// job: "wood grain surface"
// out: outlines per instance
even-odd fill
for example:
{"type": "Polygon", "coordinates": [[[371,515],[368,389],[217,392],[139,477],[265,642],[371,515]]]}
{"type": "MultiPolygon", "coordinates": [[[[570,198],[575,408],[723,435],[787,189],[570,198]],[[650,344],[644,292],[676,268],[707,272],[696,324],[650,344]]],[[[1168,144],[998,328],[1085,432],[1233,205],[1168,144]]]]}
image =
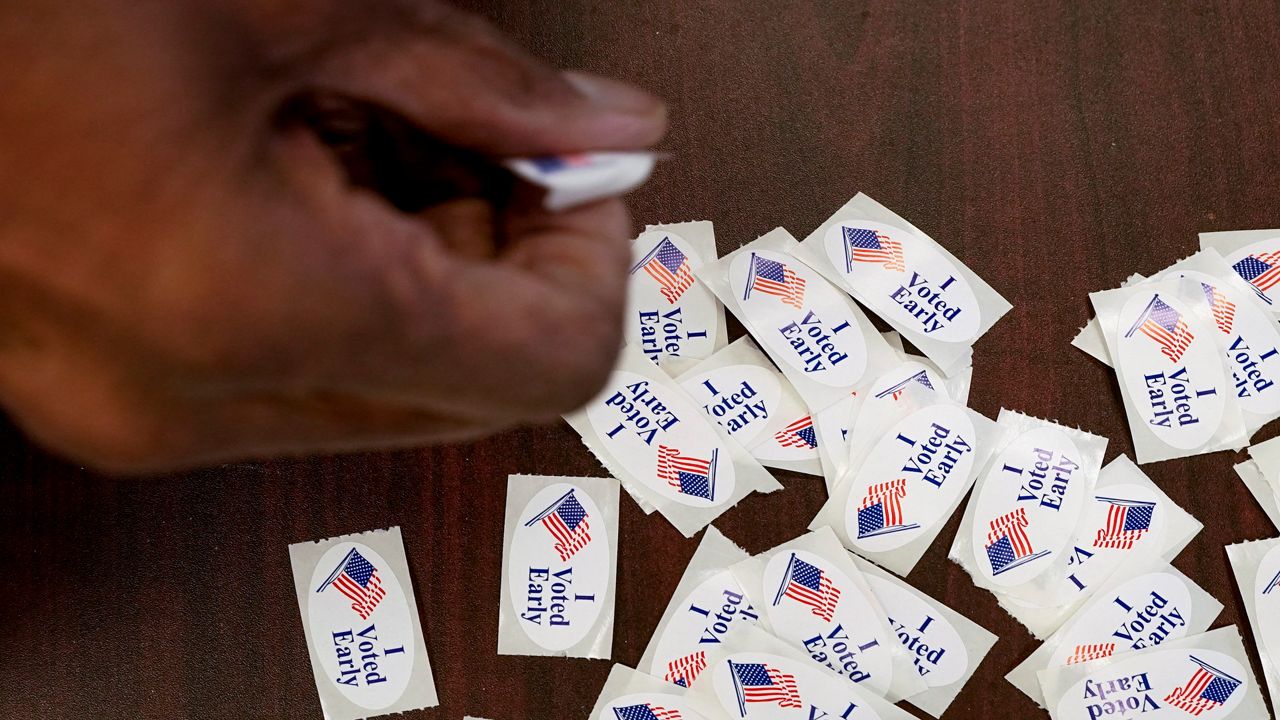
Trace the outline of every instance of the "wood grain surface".
{"type": "MultiPolygon", "coordinates": [[[[616,2],[471,0],[468,4],[550,62],[625,77],[664,95],[671,107],[670,159],[631,200],[636,222],[714,219],[722,254],[780,224],[801,238],[857,191],[865,191],[937,238],[1015,305],[976,348],[972,406],[993,418],[1003,405],[1109,436],[1108,459],[1132,448],[1112,373],[1067,344],[1090,313],[1087,292],[1114,286],[1132,272],[1150,273],[1194,251],[1198,231],[1280,226],[1276,171],[1280,166],[1280,11],[1275,3],[971,2],[616,2]]],[[[495,655],[505,481],[508,473],[604,474],[571,430],[562,424],[524,429],[472,444],[403,452],[233,465],[163,478],[111,479],[84,472],[32,447],[10,426],[0,431],[0,716],[7,718],[321,718],[287,562],[288,543],[392,525],[401,525],[442,705],[414,718],[586,718],[611,663],[495,655]]],[[[1206,525],[1175,564],[1227,605],[1217,626],[1245,621],[1222,546],[1277,534],[1230,469],[1241,457],[1221,453],[1144,467],[1152,479],[1206,525]]],[[[1000,635],[998,644],[946,716],[948,720],[1048,717],[1002,678],[1036,646],[1031,637],[944,555],[958,523],[958,513],[908,580],[1000,635]]],[[[635,665],[698,541],[685,539],[659,516],[647,516],[623,496],[614,661],[635,665]]],[[[819,480],[779,472],[785,492],[746,499],[716,525],[753,553],[800,534],[825,498],[819,480]]]]}

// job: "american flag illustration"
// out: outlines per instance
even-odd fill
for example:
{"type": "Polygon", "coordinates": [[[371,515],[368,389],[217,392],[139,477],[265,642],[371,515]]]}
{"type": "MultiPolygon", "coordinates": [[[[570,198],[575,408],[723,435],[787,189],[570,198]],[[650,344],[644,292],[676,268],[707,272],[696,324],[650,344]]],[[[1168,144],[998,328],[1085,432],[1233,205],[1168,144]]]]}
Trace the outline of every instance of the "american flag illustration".
{"type": "Polygon", "coordinates": [[[1140,331],[1159,345],[1163,354],[1173,362],[1177,362],[1193,340],[1193,336],[1179,312],[1161,300],[1158,294],[1153,296],[1147,307],[1125,335],[1126,338],[1140,331]]]}
{"type": "Polygon", "coordinates": [[[917,383],[930,390],[935,390],[927,369],[923,369],[894,385],[876,394],[875,397],[879,399],[890,397],[894,400],[899,399],[906,387],[913,383],[917,383]]]}
{"type": "Polygon", "coordinates": [[[558,499],[553,504],[525,523],[526,528],[536,523],[541,523],[555,541],[554,547],[562,561],[566,561],[573,557],[577,552],[588,545],[591,540],[588,520],[589,516],[575,495],[575,490],[570,490],[558,499]]]}
{"type": "Polygon", "coordinates": [[[1165,702],[1195,716],[1199,716],[1206,710],[1222,705],[1243,682],[1238,680],[1193,656],[1189,656],[1190,661],[1196,666],[1191,678],[1182,686],[1174,690],[1165,698],[1165,702]]]}
{"type": "Polygon", "coordinates": [[[746,717],[746,703],[770,703],[785,708],[803,708],[797,685],[794,676],[780,671],[764,663],[736,663],[728,660],[737,695],[741,716],[746,717]]]}
{"type": "Polygon", "coordinates": [[[613,708],[616,720],[683,720],[680,712],[649,703],[613,708]]]}
{"type": "Polygon", "coordinates": [[[697,651],[669,662],[663,680],[687,688],[699,676],[706,666],[705,651],[697,651]]]}
{"type": "Polygon", "coordinates": [[[869,229],[846,227],[842,227],[845,244],[847,272],[851,272],[854,262],[871,263],[881,265],[886,269],[901,272],[905,271],[904,258],[901,243],[891,239],[888,235],[869,229]]]}
{"type": "Polygon", "coordinates": [[[785,596],[811,608],[811,613],[827,622],[832,620],[841,596],[841,590],[833,585],[830,579],[819,568],[799,559],[793,552],[773,604],[777,606],[785,596]]]}
{"type": "Polygon", "coordinates": [[[385,591],[381,584],[377,570],[356,548],[352,548],[316,592],[321,593],[331,585],[351,601],[351,608],[362,620],[367,619],[385,596],[385,591]]]}
{"type": "Polygon", "coordinates": [[[864,538],[917,528],[918,524],[905,524],[900,501],[906,496],[906,479],[900,478],[895,480],[874,484],[869,487],[857,512],[858,538],[864,538]]]}
{"type": "Polygon", "coordinates": [[[806,282],[783,263],[752,254],[751,273],[744,296],[744,301],[753,290],[777,297],[783,303],[798,309],[802,308],[806,282]]]}
{"type": "Polygon", "coordinates": [[[1268,594],[1280,587],[1280,572],[1278,572],[1264,588],[1261,594],[1268,594]]]}
{"type": "Polygon", "coordinates": [[[533,158],[530,160],[536,168],[544,174],[552,174],[566,169],[586,166],[592,163],[592,155],[585,153],[562,155],[552,155],[533,158]]]}
{"type": "Polygon", "coordinates": [[[1252,254],[1235,263],[1232,267],[1241,277],[1252,285],[1256,293],[1269,305],[1273,302],[1265,293],[1280,281],[1280,251],[1261,254],[1252,254]]]}
{"type": "Polygon", "coordinates": [[[990,522],[986,551],[994,575],[1016,568],[1042,556],[1047,555],[1048,551],[1035,552],[1025,530],[1028,524],[1024,508],[1019,508],[995,519],[990,522]]]}
{"type": "Polygon", "coordinates": [[[1094,547],[1129,550],[1150,529],[1155,509],[1155,503],[1104,497],[1097,497],[1098,501],[1109,505],[1106,522],[1103,528],[1098,530],[1094,542],[1094,547]]]}
{"type": "Polygon", "coordinates": [[[694,279],[687,257],[669,238],[663,238],[644,258],[631,269],[632,274],[642,269],[659,284],[661,295],[671,304],[676,303],[685,291],[694,284],[694,279]]]}
{"type": "Polygon", "coordinates": [[[1115,643],[1100,643],[1098,644],[1092,644],[1078,645],[1065,662],[1066,666],[1090,661],[1112,656],[1115,650],[1115,643]]]}
{"type": "Polygon", "coordinates": [[[701,459],[685,456],[677,449],[659,444],[656,472],[658,479],[664,481],[679,493],[714,501],[715,477],[718,449],[713,450],[710,459],[701,459]]]}
{"type": "Polygon", "coordinates": [[[811,416],[805,416],[775,434],[775,439],[782,447],[807,448],[817,448],[818,442],[811,416]]]}
{"type": "Polygon", "coordinates": [[[1216,324],[1223,334],[1231,333],[1235,311],[1235,304],[1230,302],[1222,293],[1213,286],[1205,283],[1201,283],[1207,302],[1211,309],[1216,324]]]}

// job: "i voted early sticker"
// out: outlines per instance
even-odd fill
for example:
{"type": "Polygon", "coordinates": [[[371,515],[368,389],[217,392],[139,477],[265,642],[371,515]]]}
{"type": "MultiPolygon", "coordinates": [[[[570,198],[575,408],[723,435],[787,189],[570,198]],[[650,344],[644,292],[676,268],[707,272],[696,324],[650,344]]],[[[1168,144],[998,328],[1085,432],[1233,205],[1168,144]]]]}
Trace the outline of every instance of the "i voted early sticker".
{"type": "Polygon", "coordinates": [[[499,654],[562,655],[581,657],[609,657],[611,643],[616,565],[618,484],[609,478],[553,478],[513,475],[508,481],[503,582],[498,650],[499,654]]]}
{"type": "Polygon", "coordinates": [[[327,718],[360,718],[438,705],[398,527],[314,542],[300,543],[289,546],[295,583],[320,699],[327,718]]]}
{"type": "Polygon", "coordinates": [[[626,342],[640,348],[644,354],[656,363],[663,365],[674,359],[699,360],[709,357],[727,343],[723,309],[713,293],[694,277],[693,271],[705,261],[715,259],[716,248],[713,228],[710,222],[700,221],[667,225],[650,226],[632,242],[633,263],[629,271],[626,342]]]}

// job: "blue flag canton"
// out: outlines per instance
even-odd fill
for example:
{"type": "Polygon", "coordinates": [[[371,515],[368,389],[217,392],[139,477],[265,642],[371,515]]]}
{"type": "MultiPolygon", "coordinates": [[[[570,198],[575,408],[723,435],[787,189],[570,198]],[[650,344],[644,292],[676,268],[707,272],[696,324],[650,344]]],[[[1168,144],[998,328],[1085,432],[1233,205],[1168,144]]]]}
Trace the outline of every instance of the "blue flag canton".
{"type": "Polygon", "coordinates": [[[756,663],[738,664],[734,663],[733,669],[741,685],[748,687],[765,687],[774,685],[764,664],[756,663]]]}
{"type": "Polygon", "coordinates": [[[353,550],[351,556],[348,560],[345,567],[345,573],[362,587],[367,587],[370,579],[376,569],[372,564],[357,551],[353,550]]]}
{"type": "Polygon", "coordinates": [[[655,258],[674,275],[685,261],[686,257],[675,244],[668,239],[664,239],[660,244],[655,258]]]}
{"type": "Polygon", "coordinates": [[[1159,325],[1170,332],[1174,332],[1181,317],[1179,312],[1158,298],[1153,301],[1150,317],[1159,325]]]}
{"type": "Polygon", "coordinates": [[[874,230],[859,228],[852,228],[845,226],[843,231],[846,242],[852,247],[877,250],[882,248],[878,235],[874,230]]]}
{"type": "Polygon", "coordinates": [[[556,512],[569,530],[575,529],[582,520],[586,517],[587,513],[575,496],[569,495],[561,504],[556,512]]]}
{"type": "Polygon", "coordinates": [[[1232,267],[1240,276],[1246,280],[1252,280],[1267,271],[1271,269],[1272,265],[1266,263],[1256,257],[1251,255],[1235,263],[1232,267]]]}
{"type": "Polygon", "coordinates": [[[811,448],[817,448],[818,442],[815,429],[812,425],[796,432],[796,435],[802,439],[811,448]]]}
{"type": "Polygon", "coordinates": [[[1012,542],[1009,537],[1005,535],[987,547],[987,553],[994,572],[998,573],[1015,561],[1017,557],[1012,546],[1012,542]]]}
{"type": "Polygon", "coordinates": [[[758,276],[779,283],[785,283],[784,265],[780,262],[757,256],[755,258],[755,271],[758,276]]]}
{"type": "Polygon", "coordinates": [[[678,475],[680,486],[680,493],[709,500],[713,500],[711,489],[710,480],[708,476],[703,474],[680,471],[678,475]]]}
{"type": "Polygon", "coordinates": [[[885,516],[883,503],[877,503],[868,507],[859,509],[857,515],[859,536],[861,537],[885,528],[885,516]]]}
{"type": "Polygon", "coordinates": [[[1225,703],[1241,683],[1234,679],[1221,676],[1215,676],[1209,683],[1202,693],[1200,697],[1219,704],[1225,703]]]}
{"type": "Polygon", "coordinates": [[[797,558],[795,558],[791,573],[791,581],[814,591],[819,591],[822,575],[822,571],[818,568],[797,558]]]}
{"type": "Polygon", "coordinates": [[[620,720],[658,720],[657,716],[648,704],[638,704],[620,708],[614,708],[615,716],[620,720]]]}
{"type": "Polygon", "coordinates": [[[1125,513],[1124,530],[1130,531],[1149,530],[1153,517],[1154,505],[1144,505],[1130,506],[1125,513]]]}

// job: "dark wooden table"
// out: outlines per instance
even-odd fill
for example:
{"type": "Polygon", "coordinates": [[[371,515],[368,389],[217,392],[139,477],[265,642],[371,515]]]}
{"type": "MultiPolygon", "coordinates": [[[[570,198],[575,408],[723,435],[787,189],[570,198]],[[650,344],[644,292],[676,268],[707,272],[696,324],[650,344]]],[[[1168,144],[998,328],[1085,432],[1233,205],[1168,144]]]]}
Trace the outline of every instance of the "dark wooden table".
{"type": "MultiPolygon", "coordinates": [[[[1112,373],[1067,344],[1090,313],[1087,292],[1116,285],[1131,272],[1150,273],[1197,249],[1196,231],[1280,226],[1277,179],[1280,162],[1280,14],[1275,3],[978,2],[949,8],[931,3],[607,2],[470,2],[550,62],[629,78],[666,96],[672,109],[671,158],[632,201],[637,222],[714,219],[722,253],[782,223],[801,238],[856,191],[866,191],[939,239],[1007,297],[1015,307],[976,348],[972,405],[992,417],[1004,406],[1057,419],[1111,437],[1108,459],[1132,448],[1112,373]]],[[[235,465],[164,478],[108,480],[35,450],[11,427],[0,431],[0,714],[6,718],[321,718],[293,592],[286,548],[292,542],[391,525],[402,526],[442,705],[415,718],[586,718],[611,663],[495,656],[505,481],[508,473],[603,474],[568,426],[528,428],[475,444],[407,452],[235,465]]],[[[1227,605],[1218,625],[1244,621],[1222,545],[1276,533],[1230,469],[1237,457],[1222,453],[1145,467],[1152,478],[1207,526],[1175,564],[1227,605]]],[[[1002,678],[1036,643],[945,557],[958,515],[909,579],[1002,637],[946,718],[1046,717],[1002,678]]],[[[636,664],[696,544],[623,498],[614,661],[636,664]]],[[[716,525],[753,552],[802,532],[824,498],[818,481],[782,473],[785,493],[745,500],[716,525]]]]}

